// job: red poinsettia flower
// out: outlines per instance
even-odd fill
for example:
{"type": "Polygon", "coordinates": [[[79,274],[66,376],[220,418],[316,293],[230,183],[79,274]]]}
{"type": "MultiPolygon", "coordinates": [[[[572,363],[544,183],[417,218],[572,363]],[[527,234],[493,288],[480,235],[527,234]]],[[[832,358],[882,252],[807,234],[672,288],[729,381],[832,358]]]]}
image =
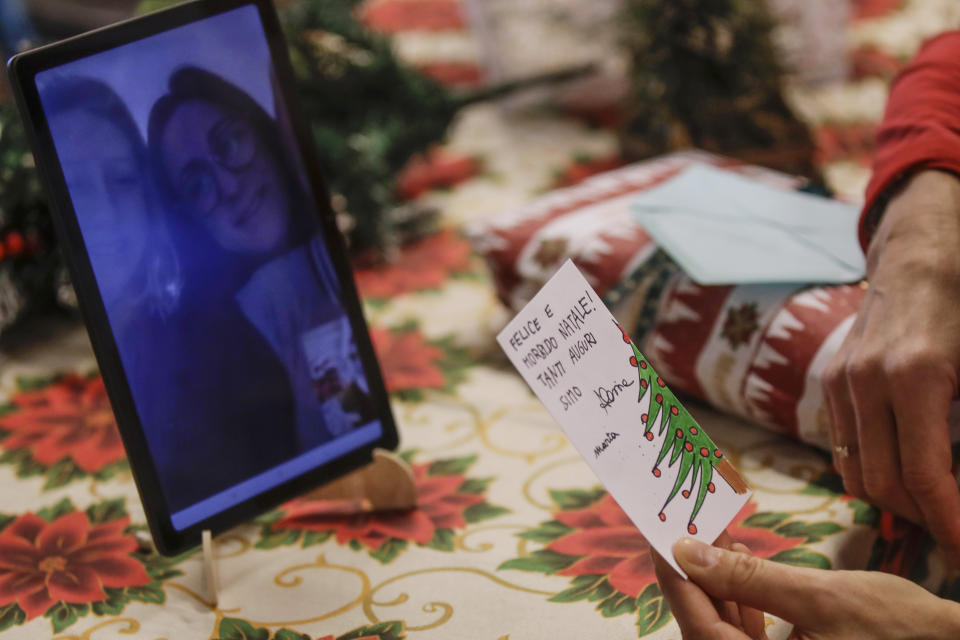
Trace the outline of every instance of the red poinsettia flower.
{"type": "Polygon", "coordinates": [[[440,287],[453,273],[463,272],[468,269],[472,249],[470,243],[457,233],[450,231],[443,231],[405,247],[395,261],[385,265],[356,271],[356,283],[361,295],[370,298],[387,298],[423,289],[440,287]]]}
{"type": "Polygon", "coordinates": [[[445,355],[443,349],[427,343],[418,330],[392,331],[372,327],[370,335],[382,369],[387,390],[391,392],[413,389],[434,388],[441,389],[446,386],[446,380],[443,373],[437,364],[445,355]]]}
{"type": "MultiPolygon", "coordinates": [[[[550,542],[546,549],[567,555],[584,556],[557,574],[566,576],[605,575],[613,588],[631,597],[637,597],[646,586],[656,581],[649,544],[618,505],[608,494],[585,509],[562,511],[554,514],[555,519],[575,530],[550,542]]],[[[757,557],[766,558],[799,545],[804,539],[782,537],[768,530],[739,526],[742,522],[756,511],[757,505],[752,502],[744,506],[727,529],[734,541],[744,543],[757,557]]]]}
{"type": "Polygon", "coordinates": [[[146,585],[152,581],[142,564],[128,555],[139,547],[135,538],[122,533],[130,523],[127,516],[91,527],[85,511],[74,511],[49,522],[31,513],[23,514],[0,533],[0,607],[16,602],[25,613],[28,620],[42,614],[58,601],[76,604],[88,603],[105,599],[104,587],[121,588],[146,585]]]}
{"type": "Polygon", "coordinates": [[[94,473],[124,458],[124,450],[116,425],[114,416],[101,377],[87,378],[73,375],[66,377],[41,389],[15,394],[10,401],[20,409],[0,418],[0,428],[12,433],[0,443],[6,450],[28,449],[38,463],[49,466],[67,458],[71,458],[79,468],[88,473],[94,473]]]}
{"type": "Polygon", "coordinates": [[[435,146],[428,153],[416,156],[410,160],[397,177],[397,194],[401,199],[410,200],[432,189],[450,188],[477,175],[482,167],[476,158],[458,153],[435,146]]]}
{"type": "Polygon", "coordinates": [[[392,538],[411,541],[424,545],[430,542],[438,529],[460,529],[466,527],[464,512],[467,508],[485,501],[485,497],[478,493],[457,493],[467,479],[461,474],[428,475],[426,464],[412,466],[418,495],[416,508],[408,511],[375,513],[343,514],[339,502],[322,500],[295,500],[284,505],[285,515],[271,526],[273,530],[292,529],[335,532],[337,541],[342,544],[355,540],[372,550],[377,550],[387,540],[392,538]]]}

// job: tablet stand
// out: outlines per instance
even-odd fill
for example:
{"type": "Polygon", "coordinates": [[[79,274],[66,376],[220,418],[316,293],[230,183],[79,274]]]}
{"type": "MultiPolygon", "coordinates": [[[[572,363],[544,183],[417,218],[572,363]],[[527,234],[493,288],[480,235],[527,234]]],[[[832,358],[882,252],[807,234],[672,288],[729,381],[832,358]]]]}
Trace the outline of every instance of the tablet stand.
{"type": "MultiPolygon", "coordinates": [[[[302,499],[339,501],[345,503],[345,508],[337,513],[392,511],[411,509],[416,506],[417,491],[412,470],[407,462],[392,452],[382,449],[374,449],[371,463],[333,481],[304,495],[302,499]]],[[[206,584],[213,606],[219,606],[220,581],[211,532],[205,529],[202,533],[202,552],[206,584]]]]}

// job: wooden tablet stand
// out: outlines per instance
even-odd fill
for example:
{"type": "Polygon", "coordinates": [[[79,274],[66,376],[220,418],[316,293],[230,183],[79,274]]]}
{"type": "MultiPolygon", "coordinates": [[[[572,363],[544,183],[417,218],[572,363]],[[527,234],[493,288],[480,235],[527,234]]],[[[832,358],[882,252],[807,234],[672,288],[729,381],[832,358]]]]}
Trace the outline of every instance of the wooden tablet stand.
{"type": "MultiPolygon", "coordinates": [[[[417,491],[412,470],[408,463],[392,452],[382,449],[374,449],[371,463],[337,479],[304,495],[302,499],[340,501],[347,504],[341,513],[391,511],[412,509],[416,506],[417,491]]],[[[211,532],[205,529],[202,533],[202,549],[205,579],[213,607],[219,606],[220,585],[211,532]]]]}

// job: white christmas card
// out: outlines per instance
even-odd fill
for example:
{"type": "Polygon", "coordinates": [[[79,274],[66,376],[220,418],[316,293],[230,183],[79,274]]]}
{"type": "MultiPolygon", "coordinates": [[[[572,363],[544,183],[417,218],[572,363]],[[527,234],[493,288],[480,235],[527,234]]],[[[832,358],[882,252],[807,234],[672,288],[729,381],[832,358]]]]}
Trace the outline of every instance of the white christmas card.
{"type": "Polygon", "coordinates": [[[497,337],[501,347],[608,491],[650,543],[680,574],[686,576],[674,561],[671,548],[681,537],[690,536],[712,544],[749,499],[751,493],[740,475],[681,404],[615,320],[574,264],[568,260],[497,337]]]}

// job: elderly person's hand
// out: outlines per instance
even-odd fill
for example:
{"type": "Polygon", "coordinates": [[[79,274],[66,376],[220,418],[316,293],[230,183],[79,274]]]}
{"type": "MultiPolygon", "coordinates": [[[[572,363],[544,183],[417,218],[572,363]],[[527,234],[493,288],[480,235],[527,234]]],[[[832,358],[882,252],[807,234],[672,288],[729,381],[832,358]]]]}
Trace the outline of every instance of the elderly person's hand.
{"type": "Polygon", "coordinates": [[[884,509],[926,525],[954,562],[960,561],[960,492],[951,471],[952,459],[947,420],[950,405],[957,392],[960,363],[960,179],[949,173],[928,169],[913,176],[890,201],[867,254],[867,275],[869,287],[852,328],[824,375],[824,389],[830,416],[834,460],[847,491],[884,509]]]}
{"type": "Polygon", "coordinates": [[[669,603],[685,639],[752,640],[766,638],[762,610],[771,613],[794,625],[791,640],[846,640],[852,638],[890,639],[923,638],[960,638],[960,604],[940,599],[907,580],[879,572],[831,571],[793,567],[756,558],[743,546],[723,536],[717,543],[728,550],[686,538],[673,547],[674,557],[691,579],[685,581],[660,556],[653,554],[660,587],[669,603]]]}

